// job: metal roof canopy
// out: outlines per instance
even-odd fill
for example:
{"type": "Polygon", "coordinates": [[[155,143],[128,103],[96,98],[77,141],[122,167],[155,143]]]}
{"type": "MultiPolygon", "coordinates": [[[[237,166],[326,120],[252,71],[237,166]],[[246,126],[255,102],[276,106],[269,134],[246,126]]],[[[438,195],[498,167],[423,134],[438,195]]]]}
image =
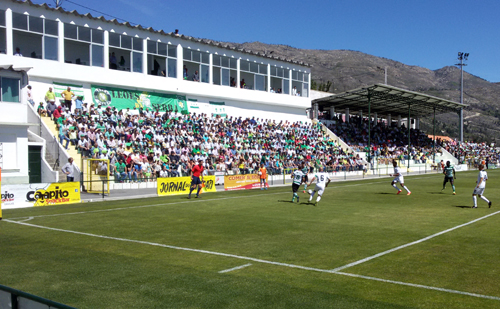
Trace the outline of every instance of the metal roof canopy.
{"type": "Polygon", "coordinates": [[[330,107],[334,107],[339,109],[348,108],[353,112],[361,110],[365,116],[370,112],[375,113],[379,115],[384,114],[407,116],[410,108],[412,118],[417,118],[431,115],[452,112],[457,112],[468,107],[468,105],[423,94],[391,86],[380,84],[375,84],[371,86],[358,88],[353,90],[323,98],[316,99],[312,101],[313,107],[316,102],[319,108],[325,110],[330,107]]]}

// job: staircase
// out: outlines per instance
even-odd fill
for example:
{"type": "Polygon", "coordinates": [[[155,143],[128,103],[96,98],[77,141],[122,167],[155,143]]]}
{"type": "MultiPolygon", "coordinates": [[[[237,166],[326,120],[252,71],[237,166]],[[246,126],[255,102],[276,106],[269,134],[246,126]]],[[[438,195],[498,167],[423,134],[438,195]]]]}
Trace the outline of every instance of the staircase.
{"type": "MultiPolygon", "coordinates": [[[[73,158],[75,166],[82,170],[82,158],[80,154],[74,146],[73,147],[70,142],[67,150],[68,156],[73,158]]],[[[41,117],[42,121],[47,127],[53,136],[55,136],[59,141],[59,131],[56,124],[48,117],[41,117]]],[[[60,171],[60,168],[68,162],[59,162],[59,174],[59,179],[64,181],[66,179],[66,175],[60,171]]],[[[47,154],[46,159],[52,165],[53,161],[55,163],[56,158],[49,159],[50,154],[47,154]]]]}
{"type": "Polygon", "coordinates": [[[322,130],[330,139],[330,140],[334,141],[336,145],[338,145],[342,148],[345,153],[354,153],[354,150],[346,143],[341,139],[326,126],[321,122],[316,119],[311,120],[314,124],[318,124],[321,126],[322,130]]]}

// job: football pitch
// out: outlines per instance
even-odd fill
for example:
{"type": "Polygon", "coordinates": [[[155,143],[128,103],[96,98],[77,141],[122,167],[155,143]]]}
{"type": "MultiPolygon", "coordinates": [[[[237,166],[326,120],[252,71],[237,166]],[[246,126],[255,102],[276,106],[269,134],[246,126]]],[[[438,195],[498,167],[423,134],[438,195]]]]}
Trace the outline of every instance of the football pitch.
{"type": "Polygon", "coordinates": [[[478,171],[457,173],[457,195],[453,195],[450,185],[441,193],[443,175],[405,176],[405,183],[413,193],[397,195],[388,178],[330,183],[317,207],[307,202],[308,195],[300,192],[300,203],[292,203],[291,186],[271,188],[267,191],[255,190],[207,193],[200,199],[188,199],[184,196],[86,203],[64,206],[4,210],[4,220],[0,221],[0,284],[79,308],[500,308],[500,170],[489,170],[485,196],[493,202],[492,208],[478,198],[478,209],[472,209],[472,194],[478,171]]]}

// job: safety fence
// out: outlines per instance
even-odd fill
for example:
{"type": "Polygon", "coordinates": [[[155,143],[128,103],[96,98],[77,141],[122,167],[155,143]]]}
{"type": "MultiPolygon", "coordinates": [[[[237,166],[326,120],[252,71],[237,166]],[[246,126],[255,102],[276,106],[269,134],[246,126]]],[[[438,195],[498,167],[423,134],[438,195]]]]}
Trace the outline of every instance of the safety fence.
{"type": "Polygon", "coordinates": [[[11,288],[6,286],[0,285],[0,308],[21,309],[73,309],[75,308],[43,298],[18,290],[11,288]]]}

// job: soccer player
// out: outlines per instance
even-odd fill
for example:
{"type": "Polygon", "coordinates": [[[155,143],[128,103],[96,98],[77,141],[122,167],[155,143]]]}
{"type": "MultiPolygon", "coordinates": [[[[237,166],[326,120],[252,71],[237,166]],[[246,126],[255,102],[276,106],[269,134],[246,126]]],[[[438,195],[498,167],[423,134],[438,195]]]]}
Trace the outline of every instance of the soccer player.
{"type": "Polygon", "coordinates": [[[303,173],[299,168],[292,173],[291,178],[293,179],[292,188],[293,193],[292,202],[296,201],[295,200],[295,198],[297,198],[297,202],[299,202],[299,197],[297,193],[297,190],[298,192],[300,186],[304,180],[304,175],[303,173]]]}
{"type": "Polygon", "coordinates": [[[306,193],[307,185],[308,180],[309,182],[308,176],[309,168],[307,163],[303,163],[303,166],[302,171],[304,175],[304,188],[303,193],[306,193]]]}
{"type": "Polygon", "coordinates": [[[202,188],[203,180],[203,176],[202,174],[204,170],[203,164],[203,160],[198,160],[198,165],[194,165],[191,171],[191,183],[190,192],[188,198],[189,199],[191,198],[191,194],[196,187],[198,187],[196,198],[200,198],[200,192],[202,188]],[[201,179],[200,181],[200,177],[201,175],[201,179]]]}
{"type": "Polygon", "coordinates": [[[260,184],[261,190],[267,190],[266,182],[267,176],[267,170],[264,165],[265,164],[261,163],[260,168],[258,173],[260,177],[260,184]]]}
{"type": "Polygon", "coordinates": [[[484,170],[484,165],[480,163],[479,168],[479,173],[476,187],[475,188],[472,195],[473,197],[473,208],[477,208],[477,199],[476,195],[480,197],[483,200],[488,203],[489,208],[491,208],[491,201],[490,201],[485,197],[483,195],[485,188],[486,181],[488,180],[487,172],[485,171],[484,170]]]}
{"type": "Polygon", "coordinates": [[[445,175],[443,183],[443,187],[441,191],[445,190],[446,186],[446,183],[449,181],[451,184],[453,191],[453,195],[456,195],[454,183],[454,179],[456,179],[456,176],[454,167],[452,167],[450,161],[448,161],[447,160],[446,165],[443,169],[443,174],[445,175]]]}
{"type": "Polygon", "coordinates": [[[316,200],[315,205],[316,206],[319,201],[320,201],[326,187],[327,187],[331,180],[328,175],[328,174],[323,172],[323,167],[319,167],[319,172],[315,174],[313,178],[308,185],[310,186],[314,181],[315,179],[316,181],[316,185],[314,190],[310,190],[308,191],[310,195],[309,202],[311,202],[315,194],[318,193],[318,196],[316,200]]]}
{"type": "Polygon", "coordinates": [[[389,175],[395,177],[392,182],[391,185],[397,190],[398,190],[397,194],[399,194],[403,191],[397,187],[396,183],[399,182],[402,188],[403,188],[407,191],[407,195],[411,195],[411,191],[404,185],[404,177],[402,174],[400,168],[396,165],[398,165],[396,160],[393,160],[394,174],[391,174],[389,175]]]}

